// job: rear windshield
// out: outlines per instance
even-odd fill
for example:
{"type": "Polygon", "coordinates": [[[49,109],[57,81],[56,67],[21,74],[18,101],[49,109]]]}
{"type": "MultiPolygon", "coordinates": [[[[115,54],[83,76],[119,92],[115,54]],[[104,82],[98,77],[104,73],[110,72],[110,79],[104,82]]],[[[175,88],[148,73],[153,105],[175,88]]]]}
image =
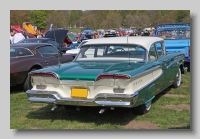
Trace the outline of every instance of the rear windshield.
{"type": "Polygon", "coordinates": [[[176,29],[174,30],[167,30],[159,31],[157,32],[157,36],[162,38],[165,39],[190,39],[190,30],[176,29]]]}
{"type": "Polygon", "coordinates": [[[111,45],[107,44],[109,45],[88,45],[82,46],[79,53],[76,58],[76,61],[101,61],[112,60],[117,61],[121,60],[126,61],[130,60],[133,61],[137,61],[144,62],[146,57],[146,49],[143,48],[143,47],[136,45],[121,45],[117,44],[115,45],[111,45]]]}

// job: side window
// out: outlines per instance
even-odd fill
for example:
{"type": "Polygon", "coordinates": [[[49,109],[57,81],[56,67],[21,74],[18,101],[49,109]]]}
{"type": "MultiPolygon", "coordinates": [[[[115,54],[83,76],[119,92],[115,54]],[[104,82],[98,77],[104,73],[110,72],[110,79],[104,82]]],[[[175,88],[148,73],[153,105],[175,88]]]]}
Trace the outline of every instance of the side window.
{"type": "Polygon", "coordinates": [[[155,44],[155,45],[157,49],[158,54],[158,58],[163,56],[164,53],[163,52],[162,44],[159,42],[155,44]]]}
{"type": "Polygon", "coordinates": [[[157,59],[156,49],[154,44],[152,45],[151,46],[149,50],[149,60],[153,60],[157,59]]]}
{"type": "Polygon", "coordinates": [[[50,57],[54,56],[54,58],[57,53],[58,55],[58,50],[53,47],[54,46],[47,45],[46,46],[42,46],[37,48],[37,49],[41,56],[46,57],[50,57]]]}
{"type": "Polygon", "coordinates": [[[34,54],[32,53],[28,50],[29,49],[24,48],[10,48],[10,57],[20,57],[31,56],[34,54]]]}

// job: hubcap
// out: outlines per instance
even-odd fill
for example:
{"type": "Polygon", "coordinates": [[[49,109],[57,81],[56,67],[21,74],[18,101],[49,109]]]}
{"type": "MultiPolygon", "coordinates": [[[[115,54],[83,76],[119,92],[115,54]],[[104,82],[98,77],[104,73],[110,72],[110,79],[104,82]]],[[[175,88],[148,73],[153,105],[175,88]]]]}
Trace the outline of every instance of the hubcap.
{"type": "Polygon", "coordinates": [[[179,86],[181,81],[181,74],[180,76],[181,72],[180,74],[180,68],[179,71],[176,76],[177,80],[177,86],[179,86]]]}
{"type": "Polygon", "coordinates": [[[145,103],[146,109],[146,110],[150,110],[151,106],[151,101],[149,102],[146,104],[145,103]]]}

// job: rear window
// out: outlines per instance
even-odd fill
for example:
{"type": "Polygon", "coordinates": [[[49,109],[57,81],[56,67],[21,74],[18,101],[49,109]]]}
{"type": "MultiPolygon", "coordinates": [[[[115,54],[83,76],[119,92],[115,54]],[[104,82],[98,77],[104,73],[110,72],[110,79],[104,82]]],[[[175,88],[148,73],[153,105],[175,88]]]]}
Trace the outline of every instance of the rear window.
{"type": "Polygon", "coordinates": [[[57,49],[56,50],[53,46],[47,45],[46,46],[42,46],[37,48],[38,51],[42,57],[55,57],[55,55],[57,55],[59,53],[57,49]]]}
{"type": "Polygon", "coordinates": [[[33,56],[33,52],[32,54],[28,49],[24,48],[10,48],[10,57],[20,57],[33,56]]]}

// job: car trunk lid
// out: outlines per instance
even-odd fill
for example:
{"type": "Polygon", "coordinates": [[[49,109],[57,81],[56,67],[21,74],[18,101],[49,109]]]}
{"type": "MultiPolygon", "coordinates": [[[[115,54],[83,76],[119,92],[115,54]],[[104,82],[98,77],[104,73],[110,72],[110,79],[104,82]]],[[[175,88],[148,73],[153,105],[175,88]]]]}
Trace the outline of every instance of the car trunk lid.
{"type": "Polygon", "coordinates": [[[116,74],[114,73],[128,75],[129,68],[134,69],[136,69],[142,66],[145,63],[135,63],[130,66],[128,62],[121,63],[117,62],[76,62],[71,62],[66,64],[62,64],[59,66],[54,66],[36,71],[34,72],[51,72],[56,74],[60,80],[80,80],[95,81],[97,77],[101,74],[116,74]]]}

